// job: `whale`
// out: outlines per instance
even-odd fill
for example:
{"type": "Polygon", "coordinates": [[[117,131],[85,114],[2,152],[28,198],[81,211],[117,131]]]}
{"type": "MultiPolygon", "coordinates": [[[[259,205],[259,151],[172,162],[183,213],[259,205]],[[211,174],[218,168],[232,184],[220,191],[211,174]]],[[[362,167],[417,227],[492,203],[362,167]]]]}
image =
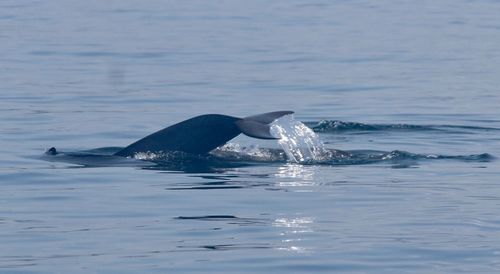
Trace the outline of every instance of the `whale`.
{"type": "MultiPolygon", "coordinates": [[[[133,158],[138,153],[152,153],[181,152],[199,155],[203,155],[225,144],[242,133],[250,137],[261,139],[279,139],[271,134],[270,129],[270,124],[282,116],[293,114],[293,111],[274,111],[245,117],[243,118],[220,114],[206,114],[194,117],[175,124],[153,133],[123,148],[111,155],[129,158],[133,158]]],[[[60,153],[53,147],[46,151],[46,155],[57,155],[60,153]]]]}
{"type": "MultiPolygon", "coordinates": [[[[272,123],[282,117],[293,113],[293,111],[276,111],[249,116],[242,118],[220,114],[205,114],[188,119],[155,132],[124,147],[103,147],[86,150],[69,152],[56,150],[53,146],[39,158],[51,162],[62,162],[87,167],[138,167],[142,169],[167,170],[199,173],[204,172],[209,173],[229,169],[264,163],[285,163],[291,161],[297,162],[295,158],[289,156],[290,150],[275,148],[246,147],[237,145],[223,146],[230,140],[241,134],[254,138],[265,139],[279,139],[278,135],[284,138],[279,142],[290,142],[295,144],[298,138],[304,138],[304,134],[290,135],[279,133],[271,134],[271,126],[274,133],[282,124],[293,128],[294,124],[289,124],[286,118],[277,123],[272,123]]],[[[460,155],[455,156],[416,154],[398,150],[390,151],[364,150],[341,150],[329,148],[324,148],[321,156],[312,160],[301,161],[298,163],[329,165],[340,165],[367,164],[381,162],[395,162],[397,167],[405,167],[413,164],[415,160],[428,159],[452,159],[470,161],[490,161],[496,158],[488,154],[460,155]]],[[[310,150],[310,147],[303,147],[310,150]]]]}

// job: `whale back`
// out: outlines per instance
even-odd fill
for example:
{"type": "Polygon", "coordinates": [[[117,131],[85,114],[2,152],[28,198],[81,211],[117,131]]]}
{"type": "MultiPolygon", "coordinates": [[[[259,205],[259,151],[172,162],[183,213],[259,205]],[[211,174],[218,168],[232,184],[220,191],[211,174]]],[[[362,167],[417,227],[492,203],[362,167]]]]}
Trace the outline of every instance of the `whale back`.
{"type": "Polygon", "coordinates": [[[241,132],[235,123],[239,118],[224,115],[214,114],[208,114],[195,117],[173,125],[149,135],[128,146],[115,154],[115,155],[127,157],[132,156],[138,152],[180,151],[197,154],[202,154],[207,153],[220,145],[225,143],[240,134],[241,132]]]}

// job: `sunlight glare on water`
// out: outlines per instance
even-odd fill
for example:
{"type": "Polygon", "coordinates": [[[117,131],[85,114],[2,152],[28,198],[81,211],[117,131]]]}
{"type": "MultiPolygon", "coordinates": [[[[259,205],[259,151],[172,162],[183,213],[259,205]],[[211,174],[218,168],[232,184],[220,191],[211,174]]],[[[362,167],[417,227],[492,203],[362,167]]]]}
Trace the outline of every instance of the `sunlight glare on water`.
{"type": "Polygon", "coordinates": [[[331,152],[327,150],[317,134],[311,129],[301,122],[294,119],[293,115],[286,115],[272,123],[271,130],[272,135],[279,138],[278,142],[285,152],[289,161],[298,163],[324,161],[331,158],[331,152]]]}

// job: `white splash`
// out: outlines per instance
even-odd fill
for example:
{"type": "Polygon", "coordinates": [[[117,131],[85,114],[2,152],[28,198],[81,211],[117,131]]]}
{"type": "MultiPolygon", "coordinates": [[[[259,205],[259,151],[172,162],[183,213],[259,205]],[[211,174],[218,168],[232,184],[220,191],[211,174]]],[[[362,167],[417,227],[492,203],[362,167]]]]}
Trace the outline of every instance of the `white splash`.
{"type": "Polygon", "coordinates": [[[270,161],[281,161],[287,158],[282,151],[271,150],[273,149],[260,148],[258,145],[243,146],[239,144],[235,143],[228,143],[223,146],[219,147],[209,153],[215,156],[230,160],[236,160],[261,161],[265,162],[270,161]]]}
{"type": "Polygon", "coordinates": [[[293,115],[287,115],[273,122],[271,126],[271,134],[279,139],[278,142],[285,152],[289,160],[293,162],[300,163],[318,161],[323,161],[331,158],[332,154],[324,145],[321,141],[318,135],[315,134],[313,130],[309,128],[304,124],[294,119],[293,115]]]}
{"type": "Polygon", "coordinates": [[[156,153],[151,152],[147,151],[149,152],[139,152],[135,153],[133,157],[134,159],[143,160],[155,160],[159,158],[159,155],[156,153]]]}
{"type": "Polygon", "coordinates": [[[145,151],[147,152],[138,152],[134,154],[133,158],[135,159],[149,161],[161,161],[178,160],[182,159],[186,154],[183,152],[165,152],[161,151],[155,152],[145,151]]]}
{"type": "Polygon", "coordinates": [[[239,145],[241,144],[233,143],[226,143],[226,144],[216,149],[221,152],[231,152],[247,156],[259,158],[270,158],[270,156],[264,150],[260,149],[258,145],[244,146],[239,145]]]}

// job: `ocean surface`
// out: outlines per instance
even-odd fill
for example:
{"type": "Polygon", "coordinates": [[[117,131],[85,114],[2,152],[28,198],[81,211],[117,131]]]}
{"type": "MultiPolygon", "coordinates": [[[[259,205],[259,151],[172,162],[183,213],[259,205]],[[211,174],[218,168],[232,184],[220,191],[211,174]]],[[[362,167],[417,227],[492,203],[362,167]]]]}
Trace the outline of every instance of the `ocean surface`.
{"type": "Polygon", "coordinates": [[[35,1],[1,0],[0,5],[0,273],[460,273],[500,273],[500,2],[491,0],[393,1],[259,1],[35,1]],[[50,147],[69,152],[96,150],[102,154],[115,147],[123,147],[159,129],[200,114],[219,113],[241,117],[277,110],[295,110],[294,118],[280,123],[284,127],[303,122],[321,149],[347,151],[350,156],[315,160],[286,156],[277,142],[240,136],[218,151],[220,158],[194,159],[177,158],[151,165],[140,159],[123,165],[114,161],[49,161],[44,153],[50,147]]]}

